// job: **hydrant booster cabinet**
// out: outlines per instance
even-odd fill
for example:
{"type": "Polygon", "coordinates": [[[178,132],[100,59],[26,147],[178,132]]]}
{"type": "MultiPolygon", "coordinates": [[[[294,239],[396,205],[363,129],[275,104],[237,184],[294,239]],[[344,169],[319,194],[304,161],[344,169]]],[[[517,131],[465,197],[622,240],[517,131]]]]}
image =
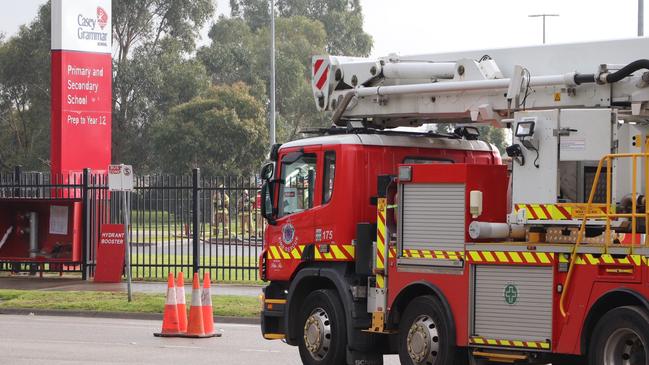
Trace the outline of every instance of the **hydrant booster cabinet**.
{"type": "Polygon", "coordinates": [[[81,201],[71,200],[54,200],[0,199],[0,261],[44,262],[64,262],[68,263],[81,261],[81,235],[82,231],[81,206],[81,201]]]}

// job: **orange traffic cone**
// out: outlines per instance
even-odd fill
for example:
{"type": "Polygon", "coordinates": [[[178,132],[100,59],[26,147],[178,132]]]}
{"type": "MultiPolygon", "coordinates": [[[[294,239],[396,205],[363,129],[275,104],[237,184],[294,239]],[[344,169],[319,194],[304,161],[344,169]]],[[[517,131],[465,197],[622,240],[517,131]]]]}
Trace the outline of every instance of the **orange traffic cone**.
{"type": "Polygon", "coordinates": [[[206,337],[204,329],[203,317],[202,310],[200,288],[198,273],[194,273],[192,288],[192,300],[189,313],[188,329],[186,334],[183,336],[190,337],[206,337]]]}
{"type": "Polygon", "coordinates": [[[203,288],[201,294],[202,309],[205,334],[220,337],[221,334],[216,334],[214,330],[213,308],[212,304],[211,295],[211,285],[209,272],[205,272],[203,280],[203,288]]]}
{"type": "Polygon", "coordinates": [[[154,333],[154,336],[159,337],[169,337],[178,336],[180,333],[178,316],[176,294],[176,290],[174,287],[174,277],[173,273],[169,273],[168,280],[168,286],[165,306],[163,318],[162,329],[160,333],[154,333]]]}
{"type": "Polygon", "coordinates": [[[177,307],[179,322],[179,332],[183,333],[187,332],[187,315],[186,304],[184,282],[184,278],[182,270],[178,275],[176,283],[176,289],[177,307]]]}

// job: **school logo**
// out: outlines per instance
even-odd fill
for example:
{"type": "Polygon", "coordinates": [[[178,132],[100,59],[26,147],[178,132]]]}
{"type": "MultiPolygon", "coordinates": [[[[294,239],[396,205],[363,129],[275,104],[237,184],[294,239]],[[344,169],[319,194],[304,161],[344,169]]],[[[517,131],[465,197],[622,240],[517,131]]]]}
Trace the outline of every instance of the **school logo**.
{"type": "Polygon", "coordinates": [[[108,23],[108,15],[106,11],[102,8],[101,7],[97,7],[97,20],[99,25],[102,30],[105,28],[108,23]]]}

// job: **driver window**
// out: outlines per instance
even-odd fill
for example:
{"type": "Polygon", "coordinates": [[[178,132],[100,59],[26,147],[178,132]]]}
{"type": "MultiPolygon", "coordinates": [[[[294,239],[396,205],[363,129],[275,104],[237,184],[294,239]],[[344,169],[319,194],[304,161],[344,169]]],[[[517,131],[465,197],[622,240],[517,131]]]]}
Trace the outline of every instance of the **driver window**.
{"type": "Polygon", "coordinates": [[[300,212],[313,207],[314,199],[314,193],[316,178],[316,154],[311,154],[308,153],[300,155],[297,159],[290,158],[285,162],[283,158],[281,178],[283,182],[280,188],[280,197],[279,218],[291,214],[300,212]]]}

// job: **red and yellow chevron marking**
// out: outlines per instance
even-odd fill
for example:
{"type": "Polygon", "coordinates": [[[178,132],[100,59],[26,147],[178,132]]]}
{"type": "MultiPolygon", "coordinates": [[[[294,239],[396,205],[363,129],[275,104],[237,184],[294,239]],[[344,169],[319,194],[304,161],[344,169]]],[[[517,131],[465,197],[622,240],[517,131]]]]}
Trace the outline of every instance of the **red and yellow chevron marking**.
{"type": "Polygon", "coordinates": [[[355,254],[355,247],[352,245],[329,245],[329,252],[321,252],[317,246],[315,249],[315,256],[316,260],[321,261],[347,261],[354,260],[355,254]]]}
{"type": "Polygon", "coordinates": [[[301,259],[303,251],[306,246],[302,245],[300,246],[296,246],[291,252],[287,252],[278,246],[269,246],[267,253],[267,259],[279,259],[284,260],[297,259],[301,259]]]}
{"type": "MultiPolygon", "coordinates": [[[[386,220],[387,198],[377,198],[377,233],[376,256],[376,266],[377,270],[385,270],[384,259],[385,246],[386,224],[386,220]]],[[[377,288],[385,288],[385,278],[383,274],[377,273],[376,278],[377,288]]]]}
{"type": "Polygon", "coordinates": [[[469,340],[469,344],[473,345],[490,346],[510,347],[519,348],[533,349],[544,350],[550,350],[551,346],[550,342],[544,341],[528,341],[512,340],[508,340],[486,339],[487,338],[472,336],[469,340]]]}
{"type": "Polygon", "coordinates": [[[522,252],[486,251],[468,251],[466,254],[467,261],[474,263],[490,263],[513,264],[525,264],[550,265],[554,262],[555,253],[535,252],[522,252]]]}
{"type": "MultiPolygon", "coordinates": [[[[597,265],[604,264],[627,265],[639,266],[648,264],[647,257],[639,255],[629,255],[619,258],[613,257],[613,255],[607,254],[598,255],[592,254],[579,254],[576,259],[575,264],[580,265],[597,265]]],[[[559,260],[560,263],[566,263],[570,262],[570,256],[560,255],[559,260]]]]}
{"type": "MultiPolygon", "coordinates": [[[[420,258],[435,259],[458,260],[464,258],[464,252],[458,251],[450,251],[428,250],[403,250],[402,255],[408,258],[420,258]]],[[[390,254],[392,255],[392,251],[390,254]]]]}
{"type": "MultiPolygon", "coordinates": [[[[355,259],[355,247],[352,245],[326,245],[330,248],[328,252],[320,252],[318,245],[316,245],[314,252],[316,261],[350,261],[355,259]]],[[[281,247],[275,246],[270,246],[267,252],[267,259],[288,260],[301,260],[306,245],[301,245],[296,247],[290,252],[284,251],[281,247]]]]}
{"type": "MultiPolygon", "coordinates": [[[[515,204],[514,207],[515,213],[522,209],[526,209],[526,218],[530,220],[566,220],[579,219],[585,211],[585,206],[574,204],[515,204]]],[[[606,208],[601,206],[591,206],[591,214],[596,212],[601,213],[606,211],[606,208]]]]}

